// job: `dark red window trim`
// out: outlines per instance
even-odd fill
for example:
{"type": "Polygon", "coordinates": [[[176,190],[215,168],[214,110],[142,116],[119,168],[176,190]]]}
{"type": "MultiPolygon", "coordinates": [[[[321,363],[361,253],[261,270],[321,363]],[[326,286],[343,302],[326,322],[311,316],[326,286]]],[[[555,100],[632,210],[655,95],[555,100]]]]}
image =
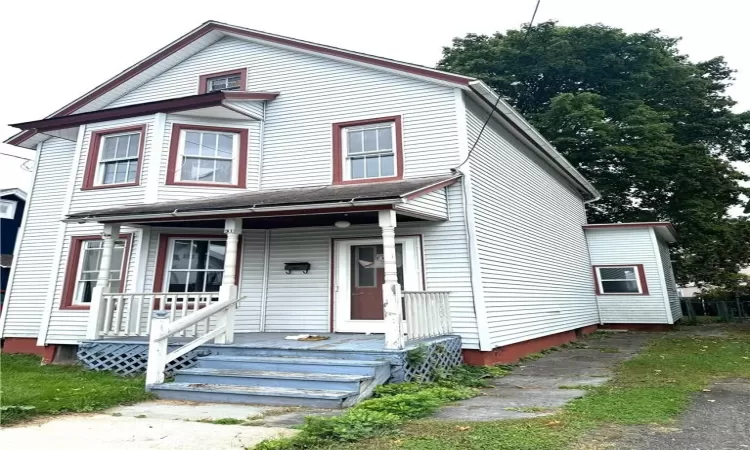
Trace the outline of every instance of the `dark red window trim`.
{"type": "Polygon", "coordinates": [[[355,184],[381,182],[398,180],[403,179],[404,167],[402,136],[402,120],[401,116],[390,116],[370,119],[335,123],[332,126],[332,139],[333,185],[350,184],[355,184]],[[395,156],[397,168],[396,175],[390,177],[372,178],[368,178],[352,180],[344,180],[344,162],[342,144],[342,132],[344,128],[358,126],[383,123],[389,122],[395,123],[396,143],[395,156]]]}
{"type": "MultiPolygon", "coordinates": [[[[201,234],[191,233],[189,234],[160,234],[155,268],[153,290],[154,293],[165,292],[163,287],[167,258],[167,254],[170,239],[203,239],[226,240],[226,235],[222,234],[201,234]]],[[[239,287],[240,282],[242,253],[242,236],[239,237],[236,266],[236,283],[239,287]]]]}
{"type": "Polygon", "coordinates": [[[226,188],[246,188],[247,172],[248,142],[248,129],[205,126],[182,124],[174,124],[172,128],[168,160],[166,185],[173,185],[196,186],[226,188]],[[238,134],[240,140],[239,144],[238,167],[238,184],[232,184],[212,183],[187,181],[177,181],[177,160],[179,151],[180,135],[183,130],[209,131],[213,131],[238,134]]]}
{"type": "Polygon", "coordinates": [[[247,69],[245,68],[238,69],[218,72],[202,75],[199,76],[199,86],[198,93],[203,94],[208,92],[207,87],[207,83],[209,79],[218,77],[234,75],[240,75],[240,86],[239,91],[247,91],[247,69]]]}
{"type": "Polygon", "coordinates": [[[643,264],[630,264],[626,263],[625,264],[593,265],[592,267],[594,278],[596,295],[616,295],[634,296],[632,295],[641,296],[645,296],[649,295],[649,291],[646,278],[643,264]],[[636,267],[641,287],[641,293],[601,293],[599,286],[599,275],[597,269],[601,267],[636,267]]]}
{"type": "Polygon", "coordinates": [[[143,161],[147,127],[147,124],[124,127],[102,130],[92,132],[90,142],[86,165],[83,179],[82,190],[105,189],[139,185],[141,169],[143,161]],[[97,167],[99,163],[99,152],[103,138],[109,135],[118,134],[128,132],[140,132],[138,151],[138,158],[136,172],[134,181],[130,183],[108,184],[97,184],[96,175],[97,167]]]}
{"type": "MultiPolygon", "coordinates": [[[[71,238],[69,249],[69,254],[67,264],[65,271],[61,301],[59,310],[89,310],[91,305],[79,305],[73,304],[73,299],[82,246],[85,241],[98,240],[102,240],[102,237],[98,235],[91,235],[87,236],[75,236],[71,238]]],[[[125,240],[123,255],[124,262],[121,273],[120,286],[120,292],[124,289],[127,277],[129,266],[132,234],[119,234],[118,240],[125,240]]]]}

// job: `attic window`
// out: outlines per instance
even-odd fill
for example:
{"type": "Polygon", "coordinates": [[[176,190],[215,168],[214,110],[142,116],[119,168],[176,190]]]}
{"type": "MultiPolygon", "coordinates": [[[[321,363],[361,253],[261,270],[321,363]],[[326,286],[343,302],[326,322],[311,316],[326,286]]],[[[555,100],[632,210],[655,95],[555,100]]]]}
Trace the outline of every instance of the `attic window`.
{"type": "Polygon", "coordinates": [[[199,94],[221,91],[242,91],[246,90],[246,69],[238,69],[227,71],[203,75],[200,76],[199,81],[199,94]]]}

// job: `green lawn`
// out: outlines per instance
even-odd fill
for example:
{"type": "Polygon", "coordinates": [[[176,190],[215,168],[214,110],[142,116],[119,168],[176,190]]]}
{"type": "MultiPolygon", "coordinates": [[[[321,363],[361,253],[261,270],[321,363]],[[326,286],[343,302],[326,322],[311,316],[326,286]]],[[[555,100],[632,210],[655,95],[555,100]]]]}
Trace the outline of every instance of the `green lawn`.
{"type": "Polygon", "coordinates": [[[611,382],[590,390],[587,396],[572,402],[561,412],[556,415],[533,419],[479,423],[443,422],[424,420],[410,423],[397,434],[346,445],[339,445],[334,448],[353,450],[393,449],[414,450],[478,450],[483,449],[506,450],[561,450],[577,447],[585,435],[599,427],[611,425],[662,424],[670,422],[688,406],[692,395],[704,388],[713,380],[725,377],[750,378],[750,329],[733,327],[730,337],[723,338],[670,335],[659,337],[640,355],[622,365],[611,382]]]}
{"type": "Polygon", "coordinates": [[[49,415],[67,412],[91,412],[122,404],[135,402],[151,398],[150,394],[145,391],[144,377],[119,377],[106,372],[95,372],[86,370],[78,366],[49,365],[41,366],[39,357],[24,355],[16,355],[0,354],[0,423],[6,425],[42,415],[49,415]]]}

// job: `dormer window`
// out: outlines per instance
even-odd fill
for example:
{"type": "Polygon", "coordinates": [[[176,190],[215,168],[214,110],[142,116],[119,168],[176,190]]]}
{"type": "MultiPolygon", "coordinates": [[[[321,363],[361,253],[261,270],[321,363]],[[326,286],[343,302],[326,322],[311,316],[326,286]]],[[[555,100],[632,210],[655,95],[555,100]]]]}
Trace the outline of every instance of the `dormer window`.
{"type": "Polygon", "coordinates": [[[199,76],[199,94],[221,91],[242,91],[246,90],[246,69],[236,69],[238,70],[233,70],[203,75],[199,76]]]}
{"type": "Polygon", "coordinates": [[[14,219],[15,215],[17,203],[16,201],[8,200],[0,200],[0,219],[14,219]]]}
{"type": "Polygon", "coordinates": [[[91,189],[139,185],[139,179],[146,129],[146,124],[129,127],[97,131],[91,133],[88,158],[83,183],[83,189],[91,189]]]}
{"type": "Polygon", "coordinates": [[[248,129],[175,124],[172,129],[168,167],[167,184],[182,185],[190,185],[245,188],[246,184],[247,171],[248,129]]]}
{"type": "Polygon", "coordinates": [[[403,178],[403,159],[401,139],[401,116],[382,118],[333,124],[334,184],[343,184],[363,182],[388,181],[403,178]]]}

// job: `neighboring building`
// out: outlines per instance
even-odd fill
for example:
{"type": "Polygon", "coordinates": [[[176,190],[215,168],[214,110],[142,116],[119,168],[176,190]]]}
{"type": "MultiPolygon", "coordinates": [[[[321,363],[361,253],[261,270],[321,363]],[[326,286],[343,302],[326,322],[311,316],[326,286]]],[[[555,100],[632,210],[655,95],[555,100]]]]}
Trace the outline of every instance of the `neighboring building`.
{"type": "MultiPolygon", "coordinates": [[[[585,204],[598,199],[598,193],[546,140],[481,81],[428,68],[209,21],[46,118],[14,125],[23,131],[7,142],[38,151],[33,193],[7,305],[0,322],[7,351],[33,351],[47,355],[79,345],[79,358],[93,367],[125,366],[140,369],[149,329],[153,338],[147,378],[164,397],[174,393],[159,384],[171,359],[190,366],[190,346],[166,356],[168,333],[202,337],[222,345],[203,348],[216,354],[200,363],[216,377],[219,369],[277,370],[291,360],[272,360],[283,351],[341,351],[337,358],[390,360],[394,379],[408,377],[410,368],[397,369],[404,348],[458,334],[467,363],[513,361],[521,355],[565,342],[602,324],[584,227],[586,223],[585,204]],[[359,333],[331,335],[329,345],[284,341],[283,336],[301,333],[359,333]],[[106,355],[130,344],[130,353],[106,355]]],[[[653,257],[635,253],[621,263],[651,265],[653,257]]],[[[607,321],[627,324],[632,317],[613,315],[607,321]]],[[[307,359],[296,372],[314,371],[307,359]]],[[[323,371],[343,365],[326,360],[323,371]]],[[[677,317],[664,315],[662,324],[671,324],[677,317]]],[[[205,400],[206,391],[190,393],[205,400]]],[[[230,388],[226,401],[237,400],[230,388]]]]}
{"type": "Polygon", "coordinates": [[[0,189],[0,310],[2,307],[11,271],[16,244],[16,237],[22,222],[26,200],[26,194],[22,189],[0,189]]]}

